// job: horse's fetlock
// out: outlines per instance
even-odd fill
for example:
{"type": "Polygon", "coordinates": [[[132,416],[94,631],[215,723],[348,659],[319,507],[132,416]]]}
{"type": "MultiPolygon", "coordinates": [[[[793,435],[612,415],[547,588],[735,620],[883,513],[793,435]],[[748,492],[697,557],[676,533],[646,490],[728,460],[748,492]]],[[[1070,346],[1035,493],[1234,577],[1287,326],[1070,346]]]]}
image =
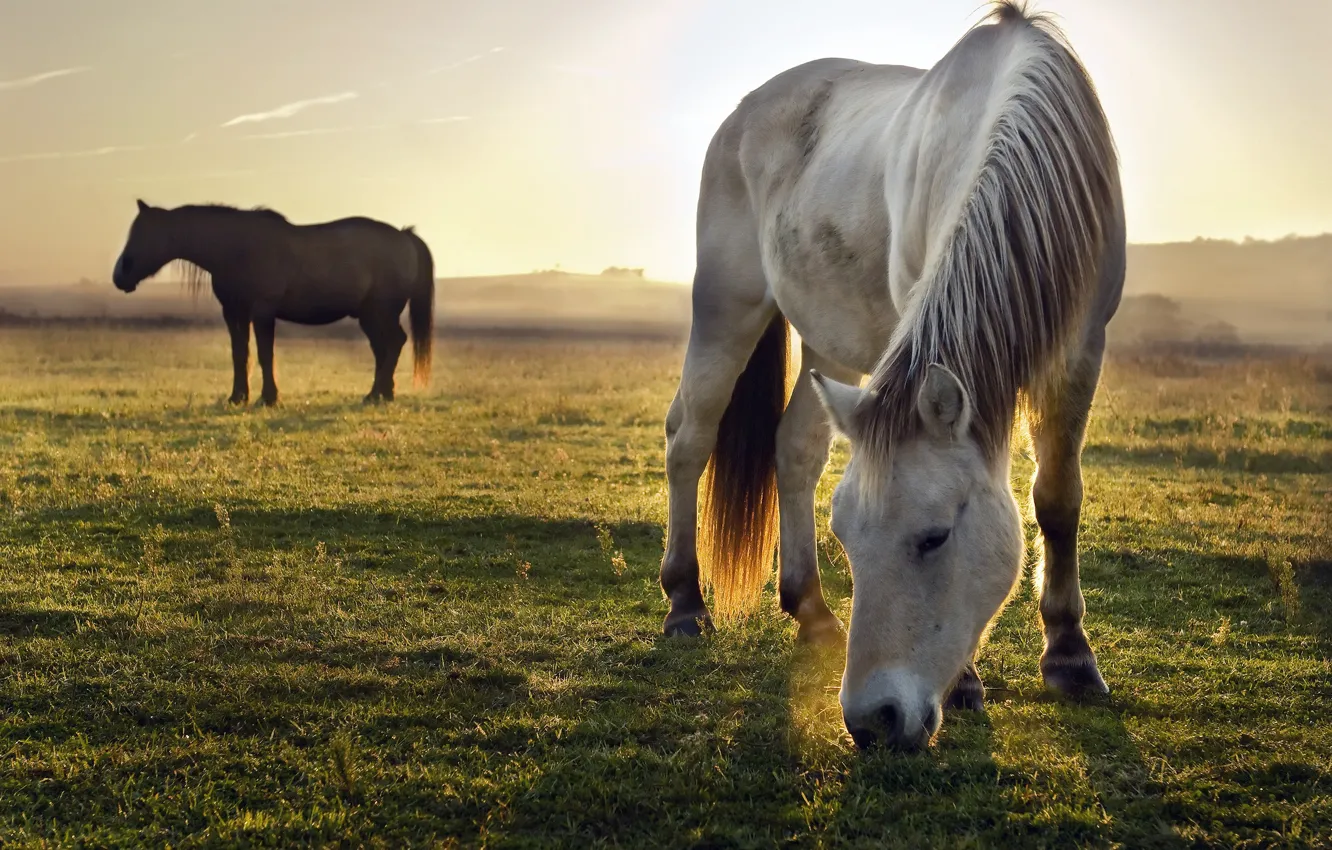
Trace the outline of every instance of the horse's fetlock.
{"type": "Polygon", "coordinates": [[[796,586],[794,582],[788,582],[784,580],[780,582],[779,593],[779,601],[781,610],[795,619],[799,613],[805,590],[803,586],[796,586]]]}

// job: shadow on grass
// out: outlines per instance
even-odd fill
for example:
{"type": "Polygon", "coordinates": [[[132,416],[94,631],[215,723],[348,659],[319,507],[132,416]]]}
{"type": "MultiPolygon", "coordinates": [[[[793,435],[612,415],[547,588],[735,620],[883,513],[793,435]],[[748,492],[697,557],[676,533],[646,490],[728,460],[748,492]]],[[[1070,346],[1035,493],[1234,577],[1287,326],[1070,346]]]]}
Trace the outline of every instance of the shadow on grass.
{"type": "Polygon", "coordinates": [[[1332,472],[1332,451],[1293,451],[1289,450],[1267,451],[1244,448],[1237,448],[1221,451],[1213,448],[1194,445],[1178,448],[1157,445],[1129,448],[1099,443],[1089,443],[1083,450],[1083,461],[1090,465],[1127,465],[1173,469],[1181,468],[1274,474],[1300,473],[1315,474],[1332,472]]]}
{"type": "Polygon", "coordinates": [[[230,440],[235,437],[237,424],[241,422],[272,431],[311,432],[325,430],[346,417],[405,410],[414,412],[428,408],[424,400],[412,398],[399,399],[390,406],[363,404],[364,388],[348,388],[346,399],[331,397],[331,393],[320,393],[310,399],[291,398],[270,409],[254,403],[247,405],[232,405],[226,401],[226,393],[220,390],[216,397],[208,395],[187,404],[183,398],[180,404],[164,408],[131,411],[92,409],[71,411],[29,407],[0,407],[0,418],[11,417],[24,427],[40,424],[53,431],[76,431],[81,435],[130,430],[160,432],[165,428],[172,432],[166,444],[174,448],[204,439],[230,440]]]}
{"type": "Polygon", "coordinates": [[[32,607],[30,603],[24,603],[11,593],[0,597],[0,636],[13,639],[30,638],[54,638],[70,636],[85,630],[110,632],[123,631],[133,625],[134,618],[124,614],[96,614],[82,610],[59,608],[44,609],[32,607]]]}
{"type": "MultiPolygon", "coordinates": [[[[42,650],[25,642],[44,634],[63,643],[17,694],[0,740],[22,747],[62,745],[152,753],[102,768],[98,789],[129,780],[166,784],[182,748],[192,748],[191,777],[242,777],[253,800],[280,793],[284,769],[302,776],[295,799],[322,806],[330,740],[349,733],[359,753],[363,800],[349,821],[388,836],[424,826],[437,834],[572,844],[597,842],[715,846],[891,840],[897,835],[938,844],[1096,844],[1105,840],[1088,814],[1032,797],[1030,776],[996,762],[994,732],[987,716],[950,713],[937,746],[922,755],[856,754],[842,734],[834,696],[841,659],[812,661],[791,646],[790,623],[767,620],[695,641],[659,636],[664,605],[653,585],[663,530],[654,523],[609,524],[613,542],[632,566],[622,575],[614,571],[592,521],[506,514],[436,518],[428,507],[283,510],[234,503],[225,530],[210,506],[158,503],[117,515],[130,555],[160,523],[168,581],[151,593],[184,620],[140,633],[126,623],[86,636],[75,628],[69,604],[44,612],[10,595],[0,610],[21,615],[0,631],[20,653],[42,650]],[[275,553],[287,557],[273,576],[263,571],[275,553]]],[[[1102,704],[1057,704],[1060,731],[1084,756],[1087,781],[1111,819],[1115,838],[1133,846],[1178,844],[1169,826],[1180,821],[1130,732],[1135,714],[1154,710],[1117,697],[1102,704]]],[[[1262,561],[1157,548],[1132,556],[1100,551],[1088,558],[1089,581],[1115,582],[1115,570],[1138,571],[1133,593],[1160,595],[1163,578],[1202,588],[1220,572],[1259,588],[1266,579],[1262,561]]],[[[1169,631],[1209,601],[1146,610],[1137,596],[1116,595],[1095,611],[1122,628],[1169,631]]],[[[70,791],[40,810],[53,822],[118,818],[122,800],[70,791]]],[[[37,528],[76,527],[90,517],[74,509],[36,513],[21,520],[37,528]]],[[[9,786],[35,809],[46,794],[35,767],[9,786]]],[[[1299,764],[1272,769],[1302,776],[1299,764]]]]}
{"type": "MultiPolygon", "coordinates": [[[[1237,555],[1218,550],[1193,550],[1176,546],[1089,549],[1082,558],[1082,585],[1085,591],[1106,588],[1115,591],[1088,601],[1089,617],[1116,617],[1127,628],[1160,630],[1164,641],[1172,634],[1177,642],[1181,632],[1202,617],[1213,617],[1219,626],[1225,617],[1233,624],[1243,623],[1246,634],[1269,638],[1300,634],[1317,643],[1325,655],[1332,655],[1332,562],[1317,559],[1286,561],[1279,555],[1237,555]]],[[[1197,633],[1192,637],[1210,646],[1211,635],[1197,633]]]]}
{"type": "Polygon", "coordinates": [[[1049,694],[1042,696],[1055,706],[1057,728],[1070,748],[1081,755],[1087,783],[1110,820],[1110,837],[1122,846],[1171,848],[1189,846],[1173,825],[1180,821],[1180,811],[1163,797],[1167,789],[1156,777],[1143,759],[1142,751],[1125,724],[1125,719],[1139,712],[1133,701],[1112,692],[1111,696],[1072,700],[1049,694]]]}
{"type": "MultiPolygon", "coordinates": [[[[280,555],[298,563],[330,559],[350,568],[414,576],[421,581],[446,582],[451,578],[511,578],[518,572],[559,582],[562,578],[588,581],[578,589],[598,596],[615,589],[631,577],[616,575],[598,534],[599,523],[589,519],[558,519],[516,514],[455,515],[486,508],[490,505],[461,499],[448,504],[381,507],[275,509],[243,501],[228,501],[225,530],[215,505],[160,501],[127,507],[92,504],[30,512],[10,532],[17,541],[47,541],[52,528],[76,529],[81,542],[93,531],[104,552],[132,563],[139,560],[144,541],[161,530],[167,563],[197,567],[226,557],[246,564],[280,555]]],[[[639,564],[659,560],[663,527],[649,522],[604,523],[614,549],[639,564]]]]}

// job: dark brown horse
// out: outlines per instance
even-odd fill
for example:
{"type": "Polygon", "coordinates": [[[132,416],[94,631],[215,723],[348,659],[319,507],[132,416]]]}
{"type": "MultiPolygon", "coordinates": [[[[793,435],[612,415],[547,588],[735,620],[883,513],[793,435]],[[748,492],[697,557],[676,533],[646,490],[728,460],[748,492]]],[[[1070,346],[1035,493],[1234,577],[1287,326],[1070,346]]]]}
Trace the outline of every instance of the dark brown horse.
{"type": "Polygon", "coordinates": [[[263,380],[262,403],[272,406],[279,398],[272,365],[276,319],[309,325],[329,324],[346,317],[356,318],[370,343],[376,361],[375,380],[365,402],[394,399],[394,373],[407,336],[399,321],[404,306],[409,306],[415,381],[419,386],[428,381],[431,361],[434,288],[433,258],[427,246],[409,227],[401,229],[373,219],[356,217],[309,225],[296,225],[269,209],[244,210],[222,205],[192,205],[169,209],[153,207],[139,200],[139,210],[113,272],[114,286],[128,293],[171,261],[184,261],[192,288],[201,286],[207,273],[230,332],[234,367],[233,404],[245,404],[249,398],[248,365],[250,327],[253,323],[263,380]]]}

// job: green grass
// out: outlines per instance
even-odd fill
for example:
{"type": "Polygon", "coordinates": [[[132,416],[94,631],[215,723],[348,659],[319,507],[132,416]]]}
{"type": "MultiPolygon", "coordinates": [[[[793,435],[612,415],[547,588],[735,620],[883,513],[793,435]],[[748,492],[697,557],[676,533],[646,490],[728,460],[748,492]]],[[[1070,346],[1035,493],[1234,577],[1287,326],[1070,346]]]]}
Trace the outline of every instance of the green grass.
{"type": "MultiPolygon", "coordinates": [[[[772,600],[757,618],[697,643],[659,637],[665,607],[656,583],[665,515],[661,419],[677,378],[681,348],[665,344],[439,342],[434,384],[381,409],[358,405],[371,380],[368,348],[355,342],[279,341],[280,410],[232,410],[220,402],[230,385],[224,333],[48,330],[6,330],[0,352],[0,846],[254,845],[433,846],[1327,846],[1332,835],[1332,561],[1327,514],[1332,483],[1332,412],[1326,366],[1298,359],[1205,366],[1161,358],[1109,363],[1086,450],[1083,577],[1090,633],[1113,696],[1080,706],[1046,695],[1039,680],[1040,631],[1026,583],[998,623],[978,665],[989,689],[985,716],[949,716],[934,747],[919,756],[853,752],[835,704],[840,661],[804,653],[772,600]]],[[[819,495],[825,586],[844,619],[851,587],[826,521],[827,498],[846,457],[839,444],[819,495]]],[[[1014,470],[1023,498],[1031,463],[1022,457],[1014,470]]]]}

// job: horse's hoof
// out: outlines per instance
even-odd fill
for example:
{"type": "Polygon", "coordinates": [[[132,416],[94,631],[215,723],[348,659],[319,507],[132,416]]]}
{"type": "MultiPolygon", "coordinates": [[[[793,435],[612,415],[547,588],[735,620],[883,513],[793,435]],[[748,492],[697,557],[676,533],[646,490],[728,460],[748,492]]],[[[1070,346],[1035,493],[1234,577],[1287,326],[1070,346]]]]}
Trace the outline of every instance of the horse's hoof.
{"type": "Polygon", "coordinates": [[[945,701],[945,709],[950,710],[984,711],[984,688],[981,680],[970,665],[959,678],[945,701]]]}
{"type": "Polygon", "coordinates": [[[248,396],[232,395],[228,400],[228,404],[235,406],[243,406],[249,403],[248,396]]]}
{"type": "Polygon", "coordinates": [[[706,609],[700,612],[684,613],[679,614],[673,613],[667,615],[663,628],[664,634],[669,637],[698,637],[705,633],[712,633],[716,630],[706,609]]]}
{"type": "Polygon", "coordinates": [[[1098,669],[1095,656],[1084,634],[1079,633],[1051,641],[1040,660],[1040,669],[1046,687],[1070,697],[1079,697],[1108,694],[1109,690],[1098,669]]]}
{"type": "Polygon", "coordinates": [[[841,623],[836,617],[831,616],[800,624],[797,635],[797,642],[801,644],[823,647],[837,647],[845,644],[846,636],[841,623]]]}

